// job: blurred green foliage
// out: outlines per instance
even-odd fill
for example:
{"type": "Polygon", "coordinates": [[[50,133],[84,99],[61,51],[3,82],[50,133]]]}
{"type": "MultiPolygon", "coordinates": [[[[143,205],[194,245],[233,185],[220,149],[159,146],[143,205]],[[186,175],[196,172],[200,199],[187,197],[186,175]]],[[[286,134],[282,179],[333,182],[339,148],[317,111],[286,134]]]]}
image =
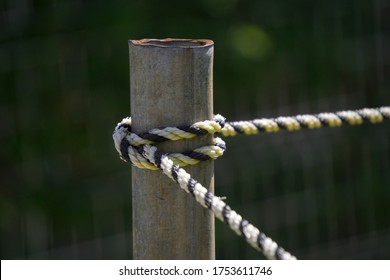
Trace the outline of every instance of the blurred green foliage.
{"type": "MultiPolygon", "coordinates": [[[[390,3],[384,0],[305,1],[271,0],[134,1],[122,0],[103,1],[61,0],[3,0],[0,4],[0,140],[1,179],[0,200],[0,253],[2,259],[28,258],[79,259],[131,259],[131,205],[130,166],[120,161],[113,147],[111,132],[115,124],[124,116],[129,114],[128,39],[155,38],[207,38],[215,41],[214,92],[215,111],[233,120],[389,105],[390,97],[389,17],[390,3]]],[[[228,151],[224,157],[216,162],[216,194],[227,196],[229,203],[283,246],[301,258],[379,258],[388,259],[390,255],[390,172],[390,127],[388,123],[373,126],[227,139],[228,151]]],[[[258,254],[217,221],[217,258],[259,258],[258,254]]]]}

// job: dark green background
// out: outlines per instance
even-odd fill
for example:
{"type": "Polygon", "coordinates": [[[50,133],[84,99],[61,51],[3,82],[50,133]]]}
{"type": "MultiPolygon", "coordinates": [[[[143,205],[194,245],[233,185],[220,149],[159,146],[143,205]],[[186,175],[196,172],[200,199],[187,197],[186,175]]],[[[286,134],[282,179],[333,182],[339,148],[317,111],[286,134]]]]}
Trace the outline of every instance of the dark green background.
{"type": "MultiPolygon", "coordinates": [[[[206,38],[215,41],[214,92],[215,112],[223,114],[228,121],[390,105],[390,0],[324,0],[314,1],[292,0],[127,1],[35,0],[0,0],[0,252],[1,259],[131,259],[131,166],[122,162],[114,149],[111,134],[116,123],[129,113],[128,39],[155,38],[206,38]]],[[[224,157],[216,161],[216,194],[227,197],[228,203],[246,218],[300,259],[390,259],[390,122],[382,124],[232,138],[226,139],[228,148],[224,157]]],[[[263,258],[225,225],[217,221],[217,259],[263,258]]]]}

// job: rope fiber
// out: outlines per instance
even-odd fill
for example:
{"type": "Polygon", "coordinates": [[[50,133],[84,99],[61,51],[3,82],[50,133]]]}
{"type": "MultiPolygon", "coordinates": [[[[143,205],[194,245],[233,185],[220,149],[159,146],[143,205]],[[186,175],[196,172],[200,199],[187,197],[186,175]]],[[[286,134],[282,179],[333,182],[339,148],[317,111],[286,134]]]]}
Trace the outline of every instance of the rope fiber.
{"type": "Polygon", "coordinates": [[[286,251],[257,228],[244,219],[221,199],[210,192],[181,167],[188,165],[193,165],[205,160],[216,159],[222,155],[226,149],[225,141],[218,137],[214,137],[212,145],[202,147],[181,153],[162,154],[153,144],[169,141],[188,139],[207,134],[219,134],[226,137],[240,134],[251,135],[266,132],[276,132],[284,130],[291,131],[296,131],[304,128],[313,129],[324,127],[338,127],[343,124],[360,125],[366,122],[374,124],[382,122],[386,119],[390,119],[390,106],[371,109],[364,109],[352,111],[341,111],[333,113],[322,113],[314,115],[300,115],[289,117],[265,118],[246,121],[226,122],[224,117],[216,114],[213,119],[199,122],[187,126],[156,128],[140,134],[136,134],[131,131],[132,120],[129,116],[118,123],[113,133],[114,144],[122,160],[129,162],[139,168],[154,170],[160,170],[179,185],[182,189],[193,196],[199,204],[213,212],[218,219],[228,224],[231,229],[246,240],[251,246],[260,251],[269,259],[297,259],[286,251]]]}

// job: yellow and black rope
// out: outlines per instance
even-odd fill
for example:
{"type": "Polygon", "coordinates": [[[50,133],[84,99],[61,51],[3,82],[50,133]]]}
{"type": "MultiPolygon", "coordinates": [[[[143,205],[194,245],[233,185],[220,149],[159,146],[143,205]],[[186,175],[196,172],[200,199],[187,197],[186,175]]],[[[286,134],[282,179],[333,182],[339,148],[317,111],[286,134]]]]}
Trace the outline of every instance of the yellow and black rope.
{"type": "Polygon", "coordinates": [[[295,131],[306,128],[307,129],[315,129],[323,127],[338,127],[344,124],[355,125],[360,125],[364,123],[379,123],[386,119],[390,119],[390,107],[379,107],[381,108],[369,109],[364,109],[352,111],[341,111],[333,113],[324,113],[309,115],[310,114],[287,117],[265,118],[246,121],[227,122],[221,132],[222,136],[234,136],[238,134],[252,135],[264,132],[277,132],[282,130],[295,131]]]}

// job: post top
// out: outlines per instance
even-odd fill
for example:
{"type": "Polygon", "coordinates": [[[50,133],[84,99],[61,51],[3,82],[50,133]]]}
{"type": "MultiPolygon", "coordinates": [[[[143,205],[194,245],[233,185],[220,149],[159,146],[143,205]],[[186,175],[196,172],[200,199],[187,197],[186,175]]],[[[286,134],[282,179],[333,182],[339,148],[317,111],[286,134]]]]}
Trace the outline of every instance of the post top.
{"type": "Polygon", "coordinates": [[[137,46],[153,47],[170,48],[196,48],[209,47],[214,45],[214,41],[207,39],[180,39],[170,38],[167,38],[163,39],[149,39],[133,40],[129,40],[129,44],[131,44],[137,46]]]}

